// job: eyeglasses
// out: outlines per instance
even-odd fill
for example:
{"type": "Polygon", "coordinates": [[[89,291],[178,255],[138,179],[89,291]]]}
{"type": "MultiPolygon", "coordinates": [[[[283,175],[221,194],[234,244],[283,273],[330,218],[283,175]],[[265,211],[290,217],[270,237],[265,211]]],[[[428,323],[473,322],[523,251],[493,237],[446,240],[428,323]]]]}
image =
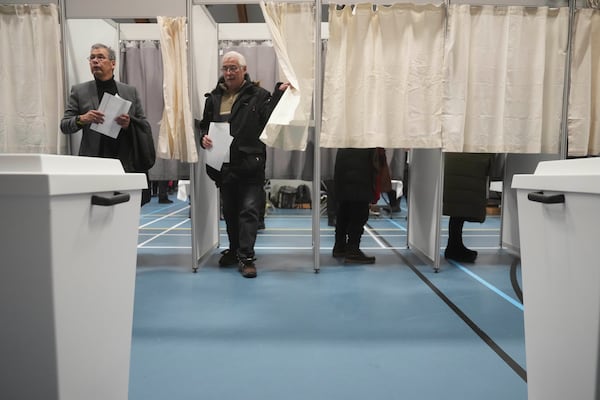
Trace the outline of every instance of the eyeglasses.
{"type": "Polygon", "coordinates": [[[239,67],[234,65],[230,66],[223,66],[221,69],[222,72],[232,72],[234,73],[238,71],[239,69],[239,67]]]}
{"type": "Polygon", "coordinates": [[[108,59],[107,57],[101,54],[98,55],[90,55],[90,56],[86,58],[90,61],[96,60],[100,62],[104,62],[103,61],[108,59]]]}

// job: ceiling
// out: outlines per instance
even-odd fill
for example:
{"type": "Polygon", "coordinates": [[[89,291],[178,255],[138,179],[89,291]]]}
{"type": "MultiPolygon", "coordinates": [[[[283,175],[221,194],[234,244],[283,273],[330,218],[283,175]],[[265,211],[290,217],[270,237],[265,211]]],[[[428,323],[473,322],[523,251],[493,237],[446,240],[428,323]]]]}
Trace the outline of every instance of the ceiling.
{"type": "MultiPolygon", "coordinates": [[[[207,9],[216,23],[264,23],[265,21],[259,4],[220,4],[216,5],[204,5],[207,9]]],[[[148,18],[142,18],[138,19],[114,19],[115,22],[120,23],[130,23],[134,22],[139,23],[157,23],[156,19],[148,18]]],[[[327,23],[328,17],[328,5],[322,5],[322,21],[327,23]]]]}
{"type": "Polygon", "coordinates": [[[208,5],[206,6],[216,23],[263,23],[264,19],[259,4],[222,4],[218,5],[208,5]]]}

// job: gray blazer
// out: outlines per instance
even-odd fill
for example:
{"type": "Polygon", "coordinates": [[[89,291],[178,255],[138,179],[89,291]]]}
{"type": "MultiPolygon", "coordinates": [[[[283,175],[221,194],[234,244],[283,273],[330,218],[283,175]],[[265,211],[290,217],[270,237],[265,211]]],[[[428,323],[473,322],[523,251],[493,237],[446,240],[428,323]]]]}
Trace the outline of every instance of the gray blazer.
{"type": "MultiPolygon", "coordinates": [[[[61,131],[65,134],[72,134],[82,129],[83,131],[79,154],[82,156],[107,156],[100,153],[100,144],[105,136],[90,129],[88,124],[81,127],[76,124],[76,117],[85,113],[91,110],[97,110],[99,106],[99,102],[95,80],[91,80],[80,84],[75,85],[71,88],[71,92],[65,112],[60,124],[61,131]]],[[[129,115],[144,120],[146,119],[139,97],[136,87],[116,81],[119,96],[133,103],[129,111],[129,115]]],[[[120,136],[124,133],[121,131],[120,136]]]]}

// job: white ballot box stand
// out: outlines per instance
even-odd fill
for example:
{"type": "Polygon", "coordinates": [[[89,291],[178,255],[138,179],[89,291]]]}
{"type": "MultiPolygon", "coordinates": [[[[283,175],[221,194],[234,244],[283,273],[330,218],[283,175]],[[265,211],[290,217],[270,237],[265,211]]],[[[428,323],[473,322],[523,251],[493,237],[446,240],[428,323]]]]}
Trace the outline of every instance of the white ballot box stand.
{"type": "Polygon", "coordinates": [[[48,155],[0,154],[0,399],[12,400],[128,400],[128,391],[134,290],[141,189],[147,187],[145,174],[125,174],[118,160],[84,157],[48,155]]]}
{"type": "Polygon", "coordinates": [[[526,362],[529,400],[596,400],[600,398],[599,352],[600,326],[600,158],[592,158],[539,162],[534,174],[513,176],[512,188],[517,190],[524,307],[526,362]]]}

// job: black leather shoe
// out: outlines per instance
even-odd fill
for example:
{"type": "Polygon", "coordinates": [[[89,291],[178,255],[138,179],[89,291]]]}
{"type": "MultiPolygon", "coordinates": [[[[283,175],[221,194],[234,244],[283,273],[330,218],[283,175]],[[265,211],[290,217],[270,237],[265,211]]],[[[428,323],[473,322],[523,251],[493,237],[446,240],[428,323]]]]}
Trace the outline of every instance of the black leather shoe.
{"type": "Polygon", "coordinates": [[[345,246],[336,246],[334,245],[332,252],[332,256],[335,258],[339,258],[347,256],[346,255],[345,246]]]}
{"type": "Polygon", "coordinates": [[[471,250],[465,247],[460,248],[447,247],[444,253],[444,258],[449,259],[459,262],[472,263],[476,260],[478,254],[477,251],[471,250]]]}
{"type": "Polygon", "coordinates": [[[364,254],[360,249],[356,251],[346,252],[344,260],[344,263],[349,264],[374,264],[377,259],[373,256],[368,256],[364,254]]]}
{"type": "Polygon", "coordinates": [[[158,203],[163,204],[170,204],[174,202],[168,198],[160,198],[158,201],[158,203]]]}
{"type": "Polygon", "coordinates": [[[219,260],[219,266],[223,267],[228,266],[234,265],[238,263],[236,252],[229,249],[227,249],[221,252],[222,256],[219,260]]]}

